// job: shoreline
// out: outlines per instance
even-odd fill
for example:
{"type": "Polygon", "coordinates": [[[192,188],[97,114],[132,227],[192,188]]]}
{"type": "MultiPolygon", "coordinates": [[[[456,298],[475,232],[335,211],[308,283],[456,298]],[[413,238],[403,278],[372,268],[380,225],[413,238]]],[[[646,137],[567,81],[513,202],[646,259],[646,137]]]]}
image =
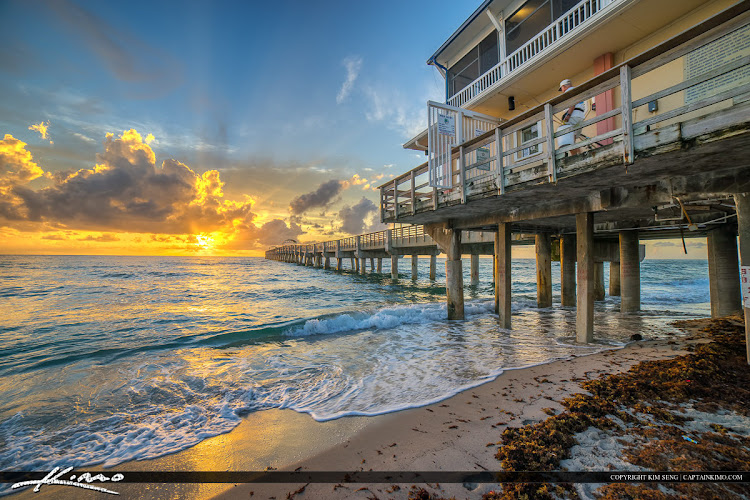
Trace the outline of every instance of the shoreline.
{"type": "MultiPolygon", "coordinates": [[[[437,403],[371,417],[347,417],[321,422],[315,421],[310,415],[288,410],[266,410],[247,415],[238,426],[228,433],[208,438],[191,448],[155,459],[127,462],[110,469],[92,467],[87,469],[115,472],[140,471],[249,471],[266,469],[335,471],[366,470],[406,471],[475,470],[500,470],[500,462],[494,457],[504,429],[538,422],[563,409],[560,401],[571,394],[585,392],[578,383],[604,374],[622,372],[641,361],[672,358],[687,353],[687,345],[702,341],[694,333],[710,319],[685,321],[691,325],[687,334],[675,335],[673,339],[633,342],[623,347],[522,368],[506,370],[492,381],[467,389],[437,403]]],[[[298,491],[304,484],[155,484],[118,484],[116,490],[125,498],[250,498],[294,498],[365,498],[369,495],[406,498],[410,484],[395,489],[388,484],[335,486],[331,484],[310,484],[301,495],[298,491]]],[[[478,498],[493,489],[491,484],[470,485],[472,490],[460,484],[427,485],[430,492],[445,497],[478,498]]],[[[77,489],[47,486],[38,493],[29,490],[16,494],[14,498],[82,498],[99,494],[77,489]]]]}

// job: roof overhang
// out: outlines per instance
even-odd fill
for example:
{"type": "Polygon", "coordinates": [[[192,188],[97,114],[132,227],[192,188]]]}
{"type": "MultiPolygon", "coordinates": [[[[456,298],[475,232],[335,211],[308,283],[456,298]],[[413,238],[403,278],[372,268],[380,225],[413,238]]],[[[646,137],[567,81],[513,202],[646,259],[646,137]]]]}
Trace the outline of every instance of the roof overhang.
{"type": "Polygon", "coordinates": [[[428,151],[428,129],[426,128],[421,132],[407,142],[403,144],[403,149],[408,149],[420,151],[428,151]]]}
{"type": "Polygon", "coordinates": [[[495,29],[493,22],[485,12],[488,11],[496,19],[502,15],[503,10],[516,0],[485,0],[457,30],[441,46],[428,60],[426,64],[447,68],[469,48],[479,42],[488,30],[495,29]]]}

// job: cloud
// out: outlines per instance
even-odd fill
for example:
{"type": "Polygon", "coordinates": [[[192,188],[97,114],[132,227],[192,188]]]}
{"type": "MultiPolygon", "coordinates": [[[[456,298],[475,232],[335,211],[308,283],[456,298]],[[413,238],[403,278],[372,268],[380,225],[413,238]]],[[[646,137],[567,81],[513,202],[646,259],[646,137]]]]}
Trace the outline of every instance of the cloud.
{"type": "Polygon", "coordinates": [[[53,235],[48,235],[42,236],[42,239],[58,241],[63,241],[68,239],[65,236],[57,234],[51,234],[53,235]]]}
{"type": "Polygon", "coordinates": [[[408,102],[402,94],[396,90],[378,89],[367,86],[364,90],[369,102],[368,110],[365,114],[368,121],[375,122],[384,122],[387,127],[398,132],[407,139],[415,136],[426,128],[426,111],[422,106],[418,107],[412,103],[408,102]]]}
{"type": "Polygon", "coordinates": [[[350,179],[342,181],[342,185],[345,190],[351,187],[368,183],[368,180],[359,176],[358,174],[354,174],[350,179]]]}
{"type": "Polygon", "coordinates": [[[92,144],[97,142],[92,138],[79,133],[73,133],[73,136],[83,141],[92,144]]]}
{"type": "Polygon", "coordinates": [[[83,238],[78,238],[78,241],[83,241],[106,242],[111,242],[120,241],[120,238],[110,234],[102,234],[98,236],[88,235],[83,238]]]}
{"type": "Polygon", "coordinates": [[[27,128],[30,130],[39,132],[42,138],[44,139],[48,139],[48,135],[47,132],[50,124],[49,120],[46,124],[43,121],[38,124],[33,124],[27,128]]]}
{"type": "Polygon", "coordinates": [[[336,97],[336,101],[339,105],[348,97],[359,74],[363,61],[361,57],[357,56],[355,57],[348,57],[344,59],[342,63],[346,69],[347,75],[336,97]]]}
{"type": "Polygon", "coordinates": [[[653,244],[654,247],[672,247],[676,246],[676,243],[669,241],[660,241],[653,244]]]}
{"type": "Polygon", "coordinates": [[[338,218],[341,223],[341,231],[351,234],[359,234],[364,232],[368,226],[365,219],[374,212],[377,212],[378,208],[372,201],[364,197],[354,206],[344,206],[338,213],[338,218]]]}
{"type": "Polygon", "coordinates": [[[290,211],[295,215],[300,215],[310,208],[327,206],[344,188],[342,181],[336,180],[331,180],[324,183],[320,184],[316,190],[308,193],[303,194],[294,198],[290,204],[290,211]]]}

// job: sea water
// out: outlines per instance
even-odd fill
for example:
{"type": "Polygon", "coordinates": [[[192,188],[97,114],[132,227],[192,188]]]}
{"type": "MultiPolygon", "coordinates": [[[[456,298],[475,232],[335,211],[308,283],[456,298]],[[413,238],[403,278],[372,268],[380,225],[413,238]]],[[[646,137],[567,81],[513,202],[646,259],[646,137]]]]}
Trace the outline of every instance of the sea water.
{"type": "Polygon", "coordinates": [[[207,438],[232,430],[244,415],[270,408],[290,408],[321,421],[352,415],[377,415],[436,402],[495,378],[504,371],[624,346],[635,331],[650,339],[676,334],[669,323],[675,319],[706,316],[710,314],[707,263],[701,260],[645,261],[641,264],[643,312],[619,314],[619,296],[596,303],[594,344],[575,344],[575,309],[559,306],[559,264],[553,263],[554,308],[536,308],[535,261],[518,259],[513,262],[513,330],[499,329],[494,311],[491,259],[480,259],[480,284],[471,287],[465,262],[466,321],[446,321],[444,264],[439,258],[435,282],[428,280],[428,259],[420,259],[418,280],[407,272],[392,281],[388,259],[384,261],[383,274],[338,273],[255,258],[197,258],[54,256],[0,256],[0,470],[49,470],[56,465],[79,466],[102,464],[109,467],[128,460],[153,458],[189,447],[207,438]]]}

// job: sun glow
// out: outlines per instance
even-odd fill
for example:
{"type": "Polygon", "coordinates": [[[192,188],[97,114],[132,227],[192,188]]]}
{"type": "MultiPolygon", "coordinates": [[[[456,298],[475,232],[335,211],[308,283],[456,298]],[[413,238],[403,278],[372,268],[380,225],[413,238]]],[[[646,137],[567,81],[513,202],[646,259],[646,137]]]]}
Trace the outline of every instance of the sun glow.
{"type": "Polygon", "coordinates": [[[209,234],[200,234],[196,236],[196,244],[200,249],[201,252],[208,252],[214,250],[215,246],[215,240],[213,236],[209,234]]]}

